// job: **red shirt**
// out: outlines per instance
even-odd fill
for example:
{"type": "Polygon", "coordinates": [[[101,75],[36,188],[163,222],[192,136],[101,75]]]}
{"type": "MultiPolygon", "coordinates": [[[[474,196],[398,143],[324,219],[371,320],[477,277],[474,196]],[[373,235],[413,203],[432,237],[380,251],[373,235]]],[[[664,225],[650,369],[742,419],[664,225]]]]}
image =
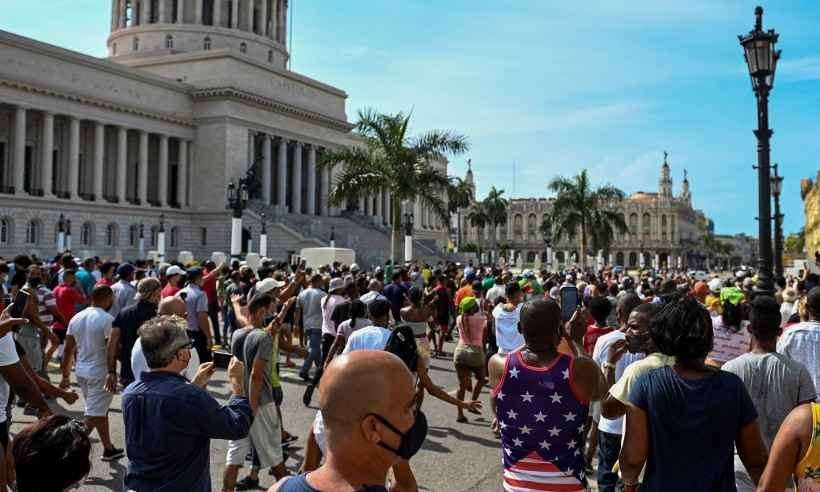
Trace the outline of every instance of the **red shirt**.
{"type": "MultiPolygon", "coordinates": [[[[76,313],[76,305],[85,303],[87,298],[75,288],[64,284],[60,284],[54,289],[53,293],[57,305],[57,309],[67,324],[71,319],[76,313]]],[[[57,330],[66,330],[68,326],[56,319],[53,324],[53,328],[57,330]]]]}
{"type": "Polygon", "coordinates": [[[163,298],[175,296],[178,291],[182,290],[177,286],[172,285],[174,284],[169,283],[164,287],[162,288],[161,293],[161,297],[163,298]]]}
{"type": "Polygon", "coordinates": [[[202,289],[205,293],[207,297],[209,305],[217,302],[217,278],[218,276],[216,270],[212,271],[205,270],[203,278],[202,289]]]}
{"type": "Polygon", "coordinates": [[[586,333],[584,337],[584,348],[587,353],[591,355],[593,352],[595,344],[598,338],[603,335],[611,332],[614,329],[610,327],[598,327],[595,323],[588,326],[586,333]]]}
{"type": "Polygon", "coordinates": [[[97,282],[96,286],[105,286],[112,287],[114,283],[113,279],[109,279],[105,277],[103,277],[97,282]]]}

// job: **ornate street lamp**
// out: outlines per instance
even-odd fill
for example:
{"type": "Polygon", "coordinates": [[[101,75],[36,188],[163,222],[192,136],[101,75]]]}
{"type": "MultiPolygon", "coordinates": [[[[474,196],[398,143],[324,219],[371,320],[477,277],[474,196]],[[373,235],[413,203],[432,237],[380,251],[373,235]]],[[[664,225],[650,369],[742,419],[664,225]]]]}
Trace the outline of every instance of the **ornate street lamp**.
{"type": "Polygon", "coordinates": [[[404,214],[404,224],[403,222],[405,233],[405,262],[411,262],[413,257],[413,235],[414,215],[411,210],[404,214]]]}
{"type": "Polygon", "coordinates": [[[164,213],[161,213],[159,219],[159,227],[157,237],[157,252],[158,260],[161,264],[165,259],[166,248],[165,239],[165,218],[164,213]]]}
{"type": "Polygon", "coordinates": [[[774,223],[775,227],[774,240],[774,270],[775,276],[778,281],[783,278],[784,273],[783,262],[783,232],[782,227],[784,215],[780,212],[780,196],[782,188],[783,177],[778,175],[778,164],[773,164],[774,174],[771,178],[771,192],[774,199],[774,223]]]}
{"type": "Polygon", "coordinates": [[[71,251],[72,245],[71,224],[71,220],[67,218],[66,222],[66,226],[65,245],[67,251],[71,251]]]}
{"type": "Polygon", "coordinates": [[[267,251],[268,241],[266,229],[266,215],[263,211],[260,215],[261,226],[260,239],[260,258],[267,258],[267,251]]]}
{"type": "Polygon", "coordinates": [[[57,248],[58,253],[62,253],[65,249],[65,219],[63,214],[60,214],[58,222],[57,248]]]}
{"type": "Polygon", "coordinates": [[[242,229],[242,213],[247,206],[248,200],[248,190],[244,180],[240,180],[239,186],[236,186],[231,180],[227,186],[226,199],[227,197],[227,208],[232,210],[231,239],[231,244],[230,249],[232,258],[238,258],[241,253],[242,229]]]}
{"type": "Polygon", "coordinates": [[[752,88],[757,100],[758,128],[754,132],[758,142],[758,162],[756,167],[758,175],[758,200],[759,248],[757,292],[770,295],[774,293],[774,284],[772,276],[772,253],[770,195],[770,142],[772,131],[769,127],[768,114],[768,98],[773,86],[776,67],[781,52],[775,48],[779,35],[772,29],[764,31],[762,27],[763,8],[759,6],[755,9],[756,19],[754,29],[744,36],[739,36],[739,40],[742,45],[751,80],[752,88]]]}

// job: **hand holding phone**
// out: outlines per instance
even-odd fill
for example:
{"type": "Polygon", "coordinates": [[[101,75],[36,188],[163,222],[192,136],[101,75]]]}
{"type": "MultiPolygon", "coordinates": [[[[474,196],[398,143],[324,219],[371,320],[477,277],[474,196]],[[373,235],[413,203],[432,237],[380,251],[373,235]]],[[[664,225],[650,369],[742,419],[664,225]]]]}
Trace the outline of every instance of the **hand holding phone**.
{"type": "Polygon", "coordinates": [[[8,315],[12,318],[21,318],[26,311],[30,298],[30,294],[24,290],[20,289],[17,293],[12,304],[8,315]]]}

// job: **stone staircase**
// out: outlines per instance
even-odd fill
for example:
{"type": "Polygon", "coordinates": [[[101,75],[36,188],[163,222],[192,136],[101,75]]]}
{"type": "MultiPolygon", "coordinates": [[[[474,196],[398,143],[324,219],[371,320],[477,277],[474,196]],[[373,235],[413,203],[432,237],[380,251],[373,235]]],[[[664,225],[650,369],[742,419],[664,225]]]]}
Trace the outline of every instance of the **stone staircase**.
{"type": "MultiPolygon", "coordinates": [[[[390,228],[369,218],[353,212],[344,212],[339,216],[313,216],[282,213],[277,207],[266,205],[259,201],[252,200],[244,215],[245,219],[254,229],[254,235],[258,234],[261,224],[261,213],[265,213],[270,246],[268,254],[271,258],[285,260],[289,252],[296,252],[305,247],[325,247],[330,245],[331,234],[337,247],[353,249],[356,253],[357,263],[364,268],[369,268],[383,264],[390,254],[390,228]]],[[[443,259],[443,254],[424,242],[414,241],[415,256],[423,261],[435,263],[443,259]]]]}

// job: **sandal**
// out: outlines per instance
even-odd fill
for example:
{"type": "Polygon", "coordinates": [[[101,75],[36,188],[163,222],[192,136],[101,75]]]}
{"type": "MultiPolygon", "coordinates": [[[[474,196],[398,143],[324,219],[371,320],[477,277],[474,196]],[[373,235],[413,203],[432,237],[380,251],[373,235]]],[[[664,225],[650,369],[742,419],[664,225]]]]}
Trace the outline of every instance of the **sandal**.
{"type": "Polygon", "coordinates": [[[468,419],[464,416],[460,416],[455,420],[459,423],[464,423],[468,422],[468,419]]]}

